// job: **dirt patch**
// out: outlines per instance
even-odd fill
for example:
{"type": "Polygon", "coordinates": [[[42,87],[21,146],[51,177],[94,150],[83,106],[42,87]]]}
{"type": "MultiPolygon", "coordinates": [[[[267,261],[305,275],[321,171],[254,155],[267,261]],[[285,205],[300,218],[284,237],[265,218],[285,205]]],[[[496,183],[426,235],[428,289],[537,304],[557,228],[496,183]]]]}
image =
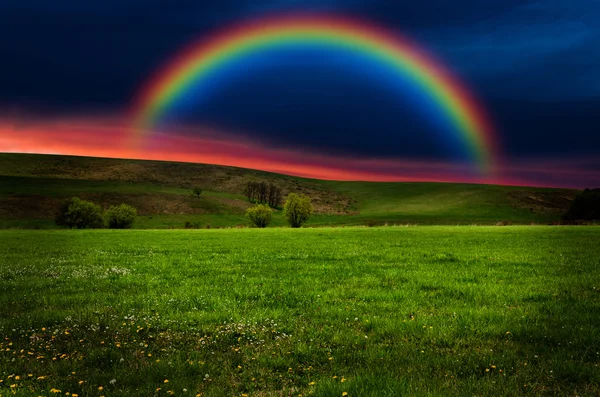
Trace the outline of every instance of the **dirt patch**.
{"type": "MultiPolygon", "coordinates": [[[[24,158],[17,166],[12,156],[0,156],[0,174],[10,176],[31,176],[49,178],[153,184],[163,186],[190,189],[199,186],[206,190],[242,195],[247,182],[252,181],[272,183],[281,188],[284,196],[292,192],[303,194],[311,197],[317,214],[347,214],[351,213],[354,202],[349,196],[334,191],[310,180],[261,171],[233,167],[203,164],[153,161],[95,158],[67,156],[30,155],[19,155],[24,158]]],[[[174,212],[185,211],[184,199],[177,199],[175,203],[161,201],[160,197],[155,198],[161,203],[147,204],[157,210],[165,207],[169,213],[174,212]]],[[[217,199],[216,201],[239,210],[248,208],[242,201],[233,204],[233,199],[229,202],[225,199],[217,199]]]]}
{"type": "MultiPolygon", "coordinates": [[[[80,194],[82,199],[91,201],[99,205],[105,210],[112,205],[118,205],[124,203],[134,206],[138,211],[138,215],[158,215],[224,213],[243,213],[246,206],[240,201],[210,197],[197,198],[189,196],[166,194],[130,194],[106,193],[80,194]]],[[[34,195],[8,195],[0,198],[0,217],[7,219],[21,219],[26,218],[53,219],[61,203],[71,197],[49,197],[34,195]]]]}
{"type": "Polygon", "coordinates": [[[517,208],[528,209],[533,213],[548,214],[561,214],[566,212],[570,206],[577,193],[576,191],[564,190],[558,190],[554,191],[537,192],[533,191],[517,191],[509,192],[508,195],[509,201],[513,207],[517,208]]]}
{"type": "Polygon", "coordinates": [[[7,219],[13,219],[36,218],[41,219],[54,218],[57,210],[60,205],[61,200],[55,198],[36,195],[11,195],[9,196],[0,197],[0,218],[7,219]]]}

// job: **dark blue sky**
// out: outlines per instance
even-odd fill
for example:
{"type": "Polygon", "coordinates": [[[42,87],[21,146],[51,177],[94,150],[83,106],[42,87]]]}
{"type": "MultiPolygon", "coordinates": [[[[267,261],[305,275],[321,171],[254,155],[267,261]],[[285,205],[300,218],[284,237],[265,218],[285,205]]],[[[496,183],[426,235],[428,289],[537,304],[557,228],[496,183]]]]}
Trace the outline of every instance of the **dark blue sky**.
{"type": "MultiPolygon", "coordinates": [[[[313,0],[221,0],[217,1],[121,0],[86,1],[76,0],[3,0],[0,6],[0,113],[18,112],[71,115],[92,112],[120,113],[129,106],[136,92],[160,65],[191,41],[245,19],[284,12],[326,12],[363,18],[410,36],[434,54],[468,85],[489,111],[496,124],[505,155],[510,159],[600,157],[600,0],[486,0],[451,1],[313,0]]],[[[269,141],[276,145],[314,148],[325,153],[335,152],[372,157],[445,158],[454,156],[457,151],[445,150],[433,128],[412,112],[405,99],[395,98],[383,84],[377,84],[349,70],[338,71],[326,67],[306,70],[285,65],[244,75],[234,84],[226,84],[197,109],[191,108],[184,116],[210,124],[246,131],[260,141],[269,141]]]]}

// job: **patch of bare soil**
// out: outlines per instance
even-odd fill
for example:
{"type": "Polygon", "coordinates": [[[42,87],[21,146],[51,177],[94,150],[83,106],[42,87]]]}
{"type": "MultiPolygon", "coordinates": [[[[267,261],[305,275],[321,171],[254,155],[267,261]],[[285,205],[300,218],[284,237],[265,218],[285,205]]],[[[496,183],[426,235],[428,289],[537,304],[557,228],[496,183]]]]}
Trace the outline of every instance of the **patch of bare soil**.
{"type": "MultiPolygon", "coordinates": [[[[201,187],[206,190],[239,194],[243,194],[244,188],[249,181],[273,183],[280,187],[285,197],[290,192],[308,195],[312,199],[316,214],[348,214],[352,212],[353,200],[349,197],[310,181],[288,176],[253,170],[232,167],[204,164],[151,161],[63,156],[26,155],[27,161],[20,162],[18,167],[8,158],[0,157],[0,173],[7,175],[84,180],[96,180],[132,183],[147,183],[163,186],[186,188],[201,187]]],[[[186,210],[185,199],[178,199],[172,202],[156,197],[156,203],[146,204],[141,208],[152,207],[153,211],[168,207],[166,211],[178,213],[186,210]]],[[[241,209],[246,208],[244,204],[223,202],[223,204],[241,209]]]]}
{"type": "Polygon", "coordinates": [[[515,191],[507,193],[510,202],[513,207],[527,209],[535,213],[548,213],[555,214],[566,213],[577,193],[576,191],[562,190],[558,190],[554,191],[547,191],[543,192],[529,191],[515,191]]]}

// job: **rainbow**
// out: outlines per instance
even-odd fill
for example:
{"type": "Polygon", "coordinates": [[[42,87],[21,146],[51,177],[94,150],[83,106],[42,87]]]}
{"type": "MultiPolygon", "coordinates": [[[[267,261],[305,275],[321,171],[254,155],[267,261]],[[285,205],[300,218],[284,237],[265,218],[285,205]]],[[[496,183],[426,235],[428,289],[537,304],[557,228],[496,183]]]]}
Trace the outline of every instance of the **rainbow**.
{"type": "Polygon", "coordinates": [[[174,102],[192,86],[207,81],[219,70],[262,50],[292,47],[296,45],[311,45],[331,47],[357,53],[391,68],[403,78],[408,78],[430,98],[464,144],[483,173],[489,173],[497,148],[493,129],[483,109],[464,86],[443,67],[412,42],[375,26],[360,21],[337,17],[314,16],[284,16],[264,19],[235,27],[213,37],[207,41],[203,40],[190,46],[158,73],[141,92],[133,107],[134,131],[138,140],[154,129],[156,124],[168,111],[174,102]]]}

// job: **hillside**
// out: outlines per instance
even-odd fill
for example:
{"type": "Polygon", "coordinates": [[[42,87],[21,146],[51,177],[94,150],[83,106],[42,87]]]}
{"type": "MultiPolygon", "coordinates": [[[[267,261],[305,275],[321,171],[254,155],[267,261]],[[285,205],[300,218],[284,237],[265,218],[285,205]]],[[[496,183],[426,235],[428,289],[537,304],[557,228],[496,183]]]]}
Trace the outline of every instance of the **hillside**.
{"type": "MultiPolygon", "coordinates": [[[[0,154],[0,228],[52,228],[56,208],[64,199],[77,196],[94,201],[104,207],[125,202],[134,205],[139,211],[138,228],[181,228],[186,221],[197,222],[203,227],[233,227],[246,224],[243,211],[251,205],[243,195],[243,188],[248,181],[262,181],[271,182],[281,187],[285,193],[294,192],[310,195],[316,208],[316,213],[311,220],[310,225],[352,225],[396,223],[443,224],[494,224],[500,221],[515,223],[548,223],[558,220],[565,211],[576,194],[576,190],[445,183],[389,183],[325,181],[301,178],[247,169],[203,164],[25,154],[0,154]],[[205,190],[200,199],[192,197],[190,189],[199,185],[205,190]]],[[[284,225],[281,213],[275,213],[273,226],[284,225]]]]}

